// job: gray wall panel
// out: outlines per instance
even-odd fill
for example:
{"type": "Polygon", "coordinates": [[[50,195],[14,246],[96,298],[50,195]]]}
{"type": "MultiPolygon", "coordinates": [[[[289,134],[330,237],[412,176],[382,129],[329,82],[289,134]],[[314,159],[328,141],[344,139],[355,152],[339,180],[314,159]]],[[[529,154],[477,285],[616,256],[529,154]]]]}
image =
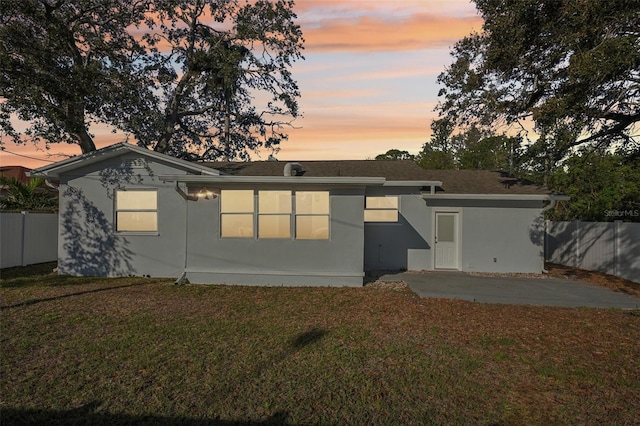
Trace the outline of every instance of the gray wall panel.
{"type": "Polygon", "coordinates": [[[186,202],[174,189],[174,184],[161,182],[157,176],[161,174],[180,174],[178,169],[154,161],[142,160],[130,154],[104,161],[62,176],[60,188],[60,236],[58,244],[59,271],[63,274],[93,276],[111,276],[146,275],[160,277],[177,277],[183,269],[185,248],[184,221],[186,202]],[[115,232],[114,192],[117,188],[124,189],[154,188],[158,190],[158,235],[123,233],[115,232]]]}
{"type": "MultiPolygon", "coordinates": [[[[219,198],[189,202],[188,209],[188,279],[199,281],[210,279],[227,283],[248,284],[290,285],[300,276],[299,285],[325,285],[332,280],[319,277],[357,277],[357,282],[362,285],[364,231],[362,222],[363,212],[362,190],[331,189],[330,240],[301,240],[289,239],[219,238],[219,198]]],[[[337,285],[344,285],[338,278],[337,285]]],[[[353,285],[353,280],[350,280],[349,285],[353,285]]]]}

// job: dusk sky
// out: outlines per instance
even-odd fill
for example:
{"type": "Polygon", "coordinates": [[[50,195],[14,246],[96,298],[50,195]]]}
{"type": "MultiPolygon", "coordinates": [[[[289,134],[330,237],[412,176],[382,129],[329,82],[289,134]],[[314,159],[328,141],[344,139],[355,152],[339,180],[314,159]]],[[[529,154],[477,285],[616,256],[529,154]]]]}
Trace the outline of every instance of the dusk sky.
{"type": "MultiPolygon", "coordinates": [[[[281,160],[365,159],[395,148],[416,154],[430,137],[430,122],[435,116],[433,109],[437,102],[437,75],[451,64],[450,47],[458,40],[474,30],[480,30],[482,22],[470,0],[297,0],[295,9],[305,37],[304,61],[297,62],[292,70],[301,90],[300,109],[305,117],[295,120],[296,129],[289,130],[289,141],[283,142],[277,158],[281,160]]],[[[31,145],[19,146],[7,141],[6,150],[50,161],[35,161],[0,151],[1,165],[21,165],[32,168],[42,166],[65,157],[49,157],[48,153],[31,145]]],[[[91,127],[98,149],[124,140],[124,134],[113,134],[106,128],[91,127]]],[[[80,155],[80,147],[64,144],[58,149],[68,155],[80,155]]],[[[270,152],[252,155],[254,160],[265,160],[270,152]]]]}

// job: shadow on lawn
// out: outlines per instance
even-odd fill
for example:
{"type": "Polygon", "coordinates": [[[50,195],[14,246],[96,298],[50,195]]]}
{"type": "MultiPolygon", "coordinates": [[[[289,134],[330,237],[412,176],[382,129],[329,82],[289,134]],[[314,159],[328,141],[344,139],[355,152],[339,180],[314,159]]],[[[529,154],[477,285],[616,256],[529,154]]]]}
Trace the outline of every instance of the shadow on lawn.
{"type": "Polygon", "coordinates": [[[22,425],[57,425],[80,424],[107,425],[174,425],[197,426],[211,425],[232,426],[255,425],[290,425],[287,419],[289,414],[282,412],[276,412],[271,416],[261,421],[211,419],[195,419],[184,417],[168,417],[148,415],[138,415],[116,414],[95,411],[100,406],[100,402],[92,402],[79,408],[70,410],[23,409],[11,408],[2,408],[1,424],[22,425]]]}
{"type": "Polygon", "coordinates": [[[52,301],[87,294],[100,292],[114,290],[131,287],[144,285],[152,282],[140,282],[136,283],[116,286],[109,287],[105,287],[94,289],[82,291],[51,297],[39,299],[34,299],[12,305],[2,306],[0,307],[0,311],[8,309],[21,307],[28,306],[44,302],[52,301]]]}

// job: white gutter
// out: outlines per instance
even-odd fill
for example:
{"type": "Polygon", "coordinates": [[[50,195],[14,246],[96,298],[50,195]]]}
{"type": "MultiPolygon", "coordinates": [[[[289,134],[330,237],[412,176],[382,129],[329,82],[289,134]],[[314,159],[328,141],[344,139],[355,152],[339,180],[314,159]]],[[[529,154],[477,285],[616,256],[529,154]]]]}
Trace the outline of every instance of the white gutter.
{"type": "Polygon", "coordinates": [[[563,195],[541,194],[450,194],[438,193],[434,194],[426,193],[422,193],[422,199],[436,199],[455,200],[459,199],[478,200],[503,200],[526,201],[539,201],[552,200],[556,201],[561,200],[568,200],[570,197],[563,195]]]}
{"type": "Polygon", "coordinates": [[[315,177],[293,176],[239,176],[217,175],[163,175],[158,177],[163,181],[168,182],[199,183],[232,184],[285,184],[312,185],[316,184],[333,185],[354,185],[381,186],[385,184],[386,179],[378,177],[315,177]]]}
{"type": "Polygon", "coordinates": [[[438,187],[442,187],[442,181],[419,181],[386,181],[382,186],[397,187],[414,187],[419,186],[421,187],[428,186],[433,188],[438,187]]]}

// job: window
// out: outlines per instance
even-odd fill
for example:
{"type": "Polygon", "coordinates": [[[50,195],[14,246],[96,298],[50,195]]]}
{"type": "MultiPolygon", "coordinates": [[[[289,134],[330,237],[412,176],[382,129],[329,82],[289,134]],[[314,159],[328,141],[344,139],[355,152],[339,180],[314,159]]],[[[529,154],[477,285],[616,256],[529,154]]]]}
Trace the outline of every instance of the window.
{"type": "Polygon", "coordinates": [[[253,238],[254,232],[254,194],[253,190],[222,190],[220,199],[221,219],[221,237],[253,238]]]}
{"type": "Polygon", "coordinates": [[[366,222],[398,222],[398,197],[366,197],[365,203],[364,220],[366,222]]]}
{"type": "Polygon", "coordinates": [[[326,191],[300,191],[296,193],[296,239],[329,239],[329,193],[326,191]]]}
{"type": "Polygon", "coordinates": [[[220,198],[221,220],[221,237],[253,238],[257,235],[258,239],[290,239],[294,234],[296,239],[329,239],[330,208],[328,191],[302,191],[294,192],[290,190],[258,190],[256,198],[253,190],[222,190],[220,198]],[[257,233],[254,229],[254,223],[257,223],[257,233]],[[295,212],[295,220],[291,220],[295,212]],[[253,202],[257,198],[257,205],[253,202]],[[257,215],[257,221],[253,218],[257,215]]]}
{"type": "Polygon", "coordinates": [[[158,232],[157,209],[157,190],[131,190],[127,191],[121,190],[116,190],[116,231],[121,232],[158,232]]]}
{"type": "Polygon", "coordinates": [[[258,191],[258,238],[291,238],[291,233],[292,194],[291,191],[273,190],[267,191],[258,191]]]}

